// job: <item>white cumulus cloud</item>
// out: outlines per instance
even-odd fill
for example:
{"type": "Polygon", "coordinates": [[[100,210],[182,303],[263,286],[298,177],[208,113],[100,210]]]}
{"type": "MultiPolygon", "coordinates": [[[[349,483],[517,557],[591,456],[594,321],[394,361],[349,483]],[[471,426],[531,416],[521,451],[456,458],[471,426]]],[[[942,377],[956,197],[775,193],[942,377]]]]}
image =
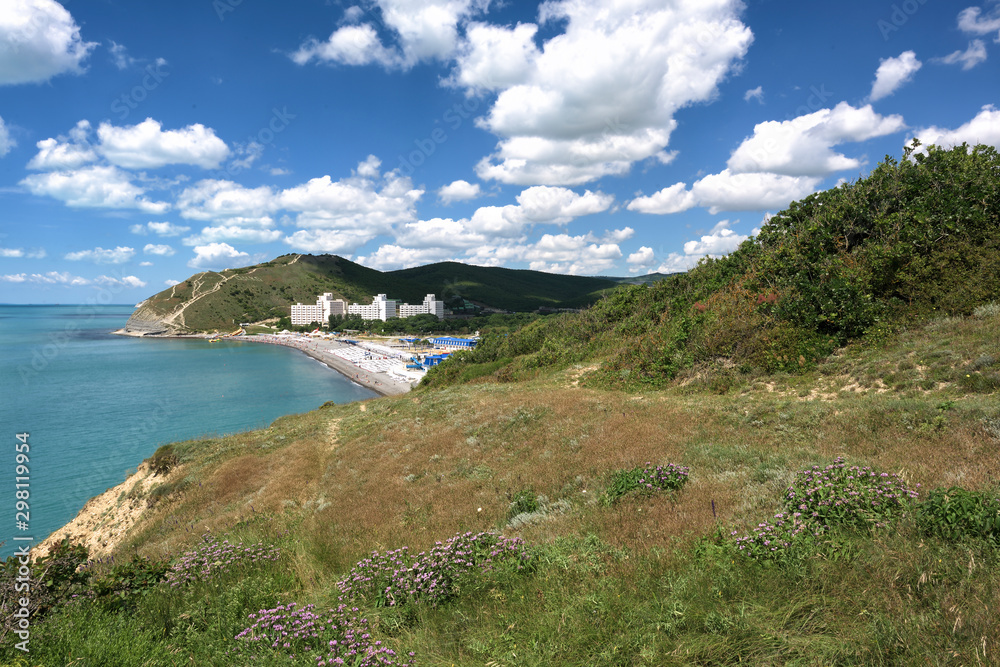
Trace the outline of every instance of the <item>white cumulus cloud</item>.
{"type": "Polygon", "coordinates": [[[291,56],[292,60],[299,65],[304,65],[314,59],[321,62],[336,63],[355,66],[373,64],[379,64],[389,68],[398,62],[398,56],[391,50],[383,47],[374,28],[369,24],[354,26],[344,26],[333,32],[326,41],[321,42],[313,38],[302,44],[291,56]]]}
{"type": "Polygon", "coordinates": [[[666,214],[679,212],[695,206],[707,208],[713,215],[721,211],[761,210],[783,208],[792,202],[815,192],[822,179],[818,177],[785,175],[772,173],[734,173],[728,168],[719,173],[706,176],[694,183],[691,189],[687,189],[685,183],[677,183],[647,197],[638,197],[629,203],[627,209],[650,214],[666,214]]]}
{"type": "Polygon", "coordinates": [[[59,74],[68,73],[81,74],[84,69],[84,63],[90,51],[98,44],[82,40],[79,27],[68,10],[54,0],[4,0],[0,5],[0,64],[0,85],[44,82],[59,74]]]}
{"type": "Polygon", "coordinates": [[[711,100],[717,93],[717,86],[747,52],[753,34],[738,18],[743,4],[734,0],[718,0],[709,3],[642,0],[609,5],[582,0],[557,0],[541,5],[540,23],[566,26],[564,31],[546,40],[541,49],[532,49],[525,40],[527,28],[521,26],[469,33],[470,44],[462,53],[450,81],[459,82],[473,92],[484,89],[500,91],[495,102],[479,125],[500,137],[496,152],[476,165],[479,178],[519,184],[578,185],[610,174],[625,174],[634,162],[651,158],[667,162],[671,156],[665,150],[675,126],[674,112],[691,104],[711,100]],[[517,66],[511,71],[499,71],[488,50],[517,51],[517,66]]]}
{"type": "Polygon", "coordinates": [[[207,169],[217,168],[231,152],[225,143],[215,135],[214,130],[199,124],[193,124],[179,130],[163,131],[161,123],[148,117],[144,122],[132,126],[116,127],[105,121],[98,127],[97,134],[100,142],[96,149],[111,163],[124,168],[155,168],[173,164],[182,164],[198,166],[207,169]]]}
{"type": "Polygon", "coordinates": [[[39,151],[26,166],[30,169],[39,170],[57,170],[74,169],[88,163],[96,161],[98,157],[89,143],[89,135],[91,128],[89,121],[81,119],[69,133],[69,137],[62,136],[40,140],[35,144],[39,151]]]}
{"type": "Polygon", "coordinates": [[[960,12],[958,16],[958,28],[964,32],[977,35],[983,35],[998,32],[997,41],[1000,41],[1000,7],[996,7],[988,13],[984,15],[980,7],[968,7],[960,12]]]}
{"type": "Polygon", "coordinates": [[[206,270],[220,270],[248,265],[252,262],[250,254],[239,251],[227,243],[211,243],[203,246],[197,246],[193,248],[195,255],[187,264],[191,268],[206,270]]]}
{"type": "Polygon", "coordinates": [[[892,94],[905,83],[912,79],[913,75],[922,67],[922,63],[917,59],[913,51],[906,51],[894,58],[881,59],[872,88],[870,95],[871,101],[876,101],[892,94]]]}
{"type": "Polygon", "coordinates": [[[459,24],[469,17],[485,10],[489,2],[484,0],[375,0],[371,9],[374,14],[371,21],[360,23],[363,18],[363,9],[351,7],[345,14],[345,19],[354,25],[345,25],[334,31],[326,41],[321,42],[313,38],[302,44],[290,57],[300,66],[313,60],[350,65],[378,64],[388,68],[409,68],[420,62],[449,59],[455,51],[458,44],[459,24]],[[373,25],[372,21],[377,21],[390,32],[396,43],[387,46],[382,44],[373,25]]]}
{"type": "Polygon", "coordinates": [[[740,235],[730,229],[728,221],[720,221],[708,235],[701,236],[699,240],[685,242],[684,247],[684,255],[695,255],[701,257],[708,255],[716,257],[728,254],[737,249],[741,243],[750,237],[744,235],[740,235]]]}
{"type": "Polygon", "coordinates": [[[630,273],[638,273],[642,271],[649,272],[649,268],[655,263],[655,252],[651,247],[645,246],[641,246],[637,251],[628,255],[626,261],[629,266],[630,273]]]}
{"type": "Polygon", "coordinates": [[[670,214],[684,211],[697,205],[697,199],[684,182],[679,182],[648,196],[639,196],[629,202],[626,209],[634,211],[651,214],[670,214]]]}
{"type": "Polygon", "coordinates": [[[784,208],[791,202],[802,198],[816,191],[821,178],[802,176],[791,176],[769,173],[732,173],[728,168],[719,173],[707,176],[696,182],[692,187],[692,192],[701,206],[708,208],[713,215],[721,211],[759,210],[784,208]]]}
{"type": "Polygon", "coordinates": [[[146,244],[143,249],[144,254],[149,254],[161,256],[171,256],[175,254],[175,249],[168,245],[162,244],[146,244]]]}
{"type": "Polygon", "coordinates": [[[533,24],[519,24],[513,29],[481,23],[471,23],[466,30],[466,37],[456,57],[458,65],[450,78],[445,81],[448,85],[465,88],[471,92],[494,91],[519,84],[529,76],[534,61],[540,53],[533,40],[539,27],[533,24]]]}
{"type": "Polygon", "coordinates": [[[814,175],[823,176],[842,170],[859,169],[862,165],[861,161],[833,151],[833,147],[843,143],[863,141],[903,130],[907,126],[900,115],[883,116],[875,112],[870,105],[855,108],[843,101],[831,109],[823,109],[785,121],[767,121],[756,125],[752,136],[745,139],[729,158],[727,165],[734,172],[769,172],[794,176],[814,175]]]}
{"type": "Polygon", "coordinates": [[[145,190],[131,182],[130,175],[114,166],[91,166],[87,168],[30,175],[19,182],[35,195],[46,195],[64,201],[67,205],[75,207],[134,208],[150,213],[163,213],[171,207],[168,203],[151,201],[144,196],[145,190]]]}
{"type": "MultiPolygon", "coordinates": [[[[310,180],[304,184],[282,191],[276,199],[281,208],[296,213],[295,224],[304,231],[285,239],[295,247],[302,249],[304,243],[312,243],[322,236],[311,234],[312,229],[341,233],[346,238],[372,238],[383,233],[389,233],[394,225],[411,221],[416,218],[415,205],[425,191],[414,187],[408,177],[402,177],[395,171],[379,176],[378,160],[371,156],[360,164],[354,175],[335,181],[328,175],[310,180]]],[[[323,234],[324,244],[334,238],[329,234],[323,234]]]]}
{"type": "Polygon", "coordinates": [[[483,248],[470,257],[474,263],[485,263],[492,259],[507,262],[511,261],[526,262],[531,270],[573,275],[593,275],[612,270],[623,255],[619,245],[607,236],[615,237],[615,232],[610,232],[604,238],[598,237],[591,233],[580,235],[558,234],[544,234],[537,242],[524,244],[512,244],[491,248],[483,248]]]}
{"type": "Polygon", "coordinates": [[[269,226],[273,221],[270,215],[278,208],[274,192],[268,187],[246,188],[232,181],[205,179],[183,190],[177,199],[177,206],[184,218],[205,221],[221,220],[238,221],[242,225],[269,226]]]}
{"type": "Polygon", "coordinates": [[[438,191],[438,197],[443,203],[448,204],[458,201],[464,201],[477,198],[481,195],[481,189],[479,184],[472,184],[464,180],[460,179],[442,187],[438,191]]]}
{"type": "Polygon", "coordinates": [[[945,148],[949,148],[966,143],[972,146],[982,143],[1000,148],[1000,110],[992,105],[985,105],[973,119],[955,129],[940,128],[933,126],[915,131],[915,136],[925,145],[935,145],[945,148]]]}
{"type": "Polygon", "coordinates": [[[52,138],[39,141],[36,145],[39,151],[27,165],[29,169],[40,170],[50,170],[73,169],[96,160],[97,156],[90,146],[71,143],[64,143],[52,138]]]}
{"type": "Polygon", "coordinates": [[[459,261],[452,257],[449,250],[436,247],[428,248],[410,248],[392,244],[381,245],[374,253],[356,258],[359,263],[372,268],[384,271],[403,269],[444,261],[459,261]]]}

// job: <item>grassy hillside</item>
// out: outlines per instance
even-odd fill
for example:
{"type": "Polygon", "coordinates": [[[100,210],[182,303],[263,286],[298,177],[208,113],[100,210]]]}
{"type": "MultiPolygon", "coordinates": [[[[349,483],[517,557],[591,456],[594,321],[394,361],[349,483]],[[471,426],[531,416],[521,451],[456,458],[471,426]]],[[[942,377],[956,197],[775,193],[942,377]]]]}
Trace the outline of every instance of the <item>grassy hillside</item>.
{"type": "Polygon", "coordinates": [[[426,294],[433,293],[447,301],[465,299],[482,305],[505,310],[530,311],[542,306],[569,308],[587,305],[598,299],[604,291],[614,288],[617,284],[607,279],[558,275],[532,271],[470,266],[449,262],[391,272],[380,272],[332,255],[286,255],[259,265],[216,272],[203,272],[153,296],[142,304],[143,318],[168,317],[183,307],[183,314],[173,322],[177,328],[192,331],[230,330],[234,323],[260,320],[289,314],[291,303],[313,303],[319,293],[331,292],[349,302],[370,303],[373,294],[384,293],[411,303],[420,303],[426,294]]]}
{"type": "MultiPolygon", "coordinates": [[[[723,395],[699,382],[638,393],[579,387],[580,366],[519,383],[468,385],[321,409],[279,419],[267,429],[175,444],[154,456],[161,482],[147,491],[123,490],[117,502],[140,508],[144,516],[114,556],[72,574],[80,555],[67,548],[61,560],[39,564],[38,581],[51,581],[53,596],[31,623],[31,662],[22,662],[9,637],[0,645],[0,659],[23,665],[314,665],[351,627],[368,634],[359,650],[395,650],[392,664],[442,665],[665,665],[720,664],[994,665],[1000,652],[1000,527],[997,523],[1000,417],[996,396],[959,379],[996,357],[1000,306],[972,316],[936,319],[880,346],[850,345],[810,372],[769,376],[723,395]],[[841,456],[848,466],[872,466],[879,490],[905,487],[918,495],[867,510],[825,512],[821,531],[754,535],[782,521],[788,487],[804,480],[796,471],[836,465],[841,456]],[[630,472],[647,464],[688,468],[687,482],[671,492],[650,489],[630,472]],[[416,589],[398,565],[416,559],[442,594],[416,589]],[[440,544],[432,562],[416,557],[458,534],[466,536],[461,554],[440,544]],[[296,620],[322,628],[317,638],[295,636],[296,620]],[[276,616],[290,634],[271,647],[276,616]],[[306,618],[291,605],[315,604],[319,619],[306,618]]],[[[818,498],[849,499],[851,483],[842,476],[818,498]]]]}
{"type": "Polygon", "coordinates": [[[658,387],[688,375],[711,374],[738,378],[779,371],[796,372],[814,367],[838,347],[862,338],[876,343],[909,324],[938,315],[967,315],[1000,293],[1000,156],[993,147],[957,147],[948,151],[931,148],[926,155],[907,149],[901,162],[888,157],[868,177],[806,198],[771,218],[759,233],[726,258],[704,261],[694,269],[650,285],[627,286],[613,292],[586,312],[538,321],[513,334],[485,335],[477,350],[433,371],[428,380],[439,385],[468,380],[510,381],[582,361],[599,365],[583,382],[593,386],[658,387]]]}

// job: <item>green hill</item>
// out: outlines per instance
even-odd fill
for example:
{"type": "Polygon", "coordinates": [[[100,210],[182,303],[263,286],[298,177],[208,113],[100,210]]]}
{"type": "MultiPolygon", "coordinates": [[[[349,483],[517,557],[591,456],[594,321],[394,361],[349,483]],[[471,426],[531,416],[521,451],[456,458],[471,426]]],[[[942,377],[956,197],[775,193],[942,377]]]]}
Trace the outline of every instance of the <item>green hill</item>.
{"type": "Polygon", "coordinates": [[[795,372],[814,367],[836,349],[857,338],[877,342],[904,326],[931,316],[967,314],[1000,295],[1000,156],[992,146],[962,146],[947,151],[931,147],[925,155],[907,147],[901,162],[887,157],[868,177],[807,197],[771,218],[758,235],[721,260],[707,259],[686,274],[675,274],[653,284],[621,287],[584,312],[535,322],[512,334],[485,335],[476,350],[432,371],[427,381],[440,384],[471,379],[509,381],[582,361],[599,366],[583,380],[596,386],[661,387],[682,375],[713,373],[732,377],[779,371],[795,372]]]}
{"type": "Polygon", "coordinates": [[[136,333],[229,331],[237,324],[288,315],[293,303],[313,303],[319,294],[329,292],[350,302],[369,303],[373,295],[383,293],[410,303],[420,303],[426,294],[434,293],[448,304],[466,300],[481,306],[513,311],[531,311],[543,306],[555,308],[575,308],[593,303],[606,291],[617,287],[610,279],[549,274],[535,271],[472,266],[451,262],[382,273],[334,255],[286,255],[256,266],[196,274],[183,282],[153,296],[138,305],[125,330],[136,333]]]}

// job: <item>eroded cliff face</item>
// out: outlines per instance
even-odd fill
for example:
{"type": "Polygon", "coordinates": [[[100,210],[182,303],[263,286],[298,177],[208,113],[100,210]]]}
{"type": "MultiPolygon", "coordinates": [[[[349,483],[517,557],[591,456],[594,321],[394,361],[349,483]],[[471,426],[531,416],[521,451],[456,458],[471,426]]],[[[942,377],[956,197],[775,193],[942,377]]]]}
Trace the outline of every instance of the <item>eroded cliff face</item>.
{"type": "Polygon", "coordinates": [[[166,476],[154,474],[148,463],[144,462],[123,482],[90,499],[75,518],[33,548],[31,552],[33,558],[43,557],[64,538],[87,547],[91,560],[110,555],[118,545],[126,539],[129,533],[144,517],[154,504],[149,501],[149,492],[157,486],[175,480],[181,474],[177,468],[166,476]]]}
{"type": "Polygon", "coordinates": [[[124,333],[138,336],[160,334],[176,334],[181,332],[176,326],[165,321],[163,314],[153,309],[140,304],[129,318],[124,327],[124,333]]]}

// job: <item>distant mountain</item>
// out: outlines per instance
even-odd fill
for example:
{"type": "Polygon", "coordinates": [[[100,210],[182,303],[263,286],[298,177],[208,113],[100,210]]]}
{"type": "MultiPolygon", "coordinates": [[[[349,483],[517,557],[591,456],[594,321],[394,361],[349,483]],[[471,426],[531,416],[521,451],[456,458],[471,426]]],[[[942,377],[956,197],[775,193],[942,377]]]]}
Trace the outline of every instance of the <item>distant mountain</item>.
{"type": "Polygon", "coordinates": [[[675,273],[651,273],[647,275],[623,277],[613,277],[599,276],[600,279],[613,281],[619,284],[631,284],[635,285],[646,284],[651,284],[667,278],[672,275],[678,275],[675,273]]]}
{"type": "Polygon", "coordinates": [[[527,270],[472,266],[454,262],[446,262],[396,271],[383,272],[368,268],[335,255],[288,254],[258,265],[215,272],[202,272],[141,302],[125,326],[126,332],[138,334],[202,332],[232,330],[237,324],[288,315],[293,303],[313,303],[319,294],[329,292],[352,303],[369,303],[373,295],[382,293],[409,303],[420,303],[426,294],[432,293],[449,303],[466,301],[500,310],[531,311],[543,306],[555,308],[576,308],[589,305],[617,286],[616,279],[559,275],[527,270]]]}

